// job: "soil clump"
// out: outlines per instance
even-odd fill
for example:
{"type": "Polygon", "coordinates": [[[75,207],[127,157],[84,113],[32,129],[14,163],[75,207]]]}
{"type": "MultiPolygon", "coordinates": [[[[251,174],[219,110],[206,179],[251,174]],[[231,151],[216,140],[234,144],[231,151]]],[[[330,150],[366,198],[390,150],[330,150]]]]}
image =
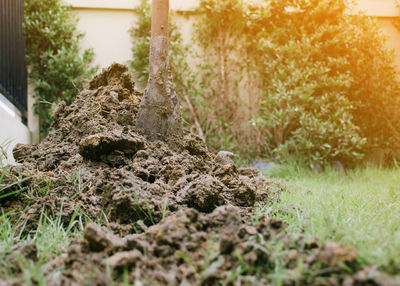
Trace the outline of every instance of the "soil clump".
{"type": "MultiPolygon", "coordinates": [[[[23,216],[21,227],[26,232],[35,228],[42,212],[49,212],[61,217],[65,224],[80,215],[102,223],[103,229],[92,223],[86,225],[83,238],[73,241],[67,250],[44,266],[43,272],[48,274],[48,285],[108,285],[127,282],[137,285],[219,285],[223,282],[227,285],[268,285],[277,278],[269,275],[279,267],[285,270],[281,280],[288,285],[391,285],[391,279],[375,269],[358,269],[356,249],[332,243],[307,242],[301,235],[294,237],[285,232],[285,224],[279,220],[258,216],[254,212],[256,204],[264,205],[278,197],[283,185],[258,174],[258,170],[251,168],[237,168],[229,152],[211,153],[200,138],[186,130],[182,139],[172,146],[161,141],[149,141],[135,128],[138,110],[142,95],[136,89],[127,68],[118,64],[114,64],[92,79],[88,88],[79,93],[75,101],[68,106],[63,102],[59,103],[53,113],[53,123],[49,135],[38,145],[17,145],[13,153],[18,164],[4,169],[0,186],[0,209],[4,212],[14,210],[13,216],[23,216]],[[349,274],[349,268],[356,274],[349,274]],[[30,210],[23,211],[28,205],[30,210]]],[[[15,251],[36,261],[38,254],[35,245],[15,245],[15,251]]],[[[15,252],[8,254],[9,259],[15,259],[15,252]]]]}

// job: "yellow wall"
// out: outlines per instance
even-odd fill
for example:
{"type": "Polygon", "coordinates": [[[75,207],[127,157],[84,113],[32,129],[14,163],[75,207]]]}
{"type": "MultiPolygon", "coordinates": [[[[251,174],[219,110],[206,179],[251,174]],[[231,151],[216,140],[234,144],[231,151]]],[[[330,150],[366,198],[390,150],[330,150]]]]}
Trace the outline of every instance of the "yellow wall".
{"type": "Polygon", "coordinates": [[[384,17],[395,17],[399,16],[400,9],[399,8],[396,0],[356,0],[354,5],[351,10],[352,13],[362,12],[369,16],[384,17]]]}
{"type": "Polygon", "coordinates": [[[387,37],[387,47],[395,51],[395,61],[398,68],[400,71],[400,32],[393,24],[396,18],[400,17],[400,8],[397,0],[356,0],[354,5],[349,13],[356,13],[361,12],[368,16],[377,17],[379,23],[382,31],[387,37]]]}
{"type": "MultiPolygon", "coordinates": [[[[129,30],[134,24],[137,19],[137,14],[132,10],[140,4],[140,0],[67,0],[74,10],[80,19],[78,29],[86,34],[82,43],[82,48],[93,48],[95,52],[95,63],[103,68],[109,65],[113,62],[127,63],[131,58],[131,51],[132,43],[129,34],[129,30]]],[[[392,22],[394,18],[400,16],[400,9],[397,5],[395,0],[356,0],[354,6],[350,9],[349,13],[355,13],[362,12],[369,16],[377,17],[382,28],[382,32],[388,36],[388,48],[394,49],[396,54],[396,63],[400,71],[400,32],[393,26],[392,22]]],[[[181,13],[175,13],[174,20],[178,25],[186,42],[190,42],[194,16],[187,17],[183,17],[181,13]]],[[[170,0],[171,10],[180,12],[193,10],[198,6],[199,0],[170,0]]],[[[247,0],[250,1],[259,1],[257,0],[247,0]]]]}
{"type": "Polygon", "coordinates": [[[75,11],[79,17],[78,29],[84,32],[85,36],[82,41],[81,44],[83,48],[93,48],[95,53],[95,58],[94,62],[101,67],[106,67],[115,62],[124,63],[130,59],[131,59],[131,50],[132,42],[129,34],[129,30],[134,24],[136,20],[136,17],[133,11],[125,10],[112,10],[90,9],[76,9],[75,11]]]}
{"type": "Polygon", "coordinates": [[[393,24],[393,19],[389,18],[378,18],[378,20],[380,24],[382,32],[387,36],[387,47],[394,50],[395,54],[395,62],[398,70],[400,71],[400,32],[393,24]]]}

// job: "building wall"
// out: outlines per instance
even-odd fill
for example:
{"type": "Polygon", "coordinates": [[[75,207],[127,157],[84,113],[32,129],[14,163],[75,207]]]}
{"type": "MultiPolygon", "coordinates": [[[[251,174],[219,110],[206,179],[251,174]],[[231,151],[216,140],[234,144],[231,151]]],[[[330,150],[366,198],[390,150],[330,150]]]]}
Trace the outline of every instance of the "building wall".
{"type": "Polygon", "coordinates": [[[368,16],[383,17],[398,17],[400,14],[400,9],[397,3],[397,0],[356,0],[350,12],[355,13],[360,12],[364,13],[368,16]]]}
{"type": "Polygon", "coordinates": [[[95,53],[94,63],[103,68],[108,66],[114,62],[125,63],[131,59],[131,50],[132,42],[129,33],[129,29],[132,27],[136,20],[136,14],[131,10],[116,10],[94,9],[75,9],[76,14],[79,16],[80,20],[78,25],[78,29],[84,32],[85,36],[81,43],[83,48],[93,48],[95,53]]]}
{"type": "Polygon", "coordinates": [[[8,158],[7,163],[15,163],[12,154],[12,150],[17,143],[31,144],[31,133],[28,127],[21,122],[21,117],[18,112],[12,104],[0,93],[0,121],[1,125],[0,138],[0,164],[5,163],[4,157],[2,151],[5,150],[7,155],[5,156],[8,158]]]}
{"type": "MultiPolygon", "coordinates": [[[[86,34],[82,42],[82,49],[93,48],[95,53],[95,58],[94,63],[104,68],[115,62],[126,64],[132,58],[131,49],[133,44],[130,35],[129,31],[134,25],[138,18],[133,9],[140,5],[141,0],[67,0],[66,2],[71,5],[73,10],[79,17],[78,29],[86,34]]],[[[191,30],[193,17],[184,17],[178,12],[189,11],[197,7],[199,0],[170,0],[171,11],[175,11],[174,16],[174,21],[178,21],[184,40],[189,41],[191,38],[191,30]]]]}
{"type": "Polygon", "coordinates": [[[387,37],[387,47],[394,50],[395,52],[395,63],[397,67],[397,68],[400,72],[400,30],[393,25],[393,24],[395,20],[394,18],[385,18],[381,17],[383,18],[378,18],[378,21],[380,25],[382,31],[387,37]]]}
{"type": "MultiPolygon", "coordinates": [[[[82,48],[93,48],[95,52],[95,63],[102,68],[106,67],[114,62],[127,63],[131,58],[131,53],[132,41],[129,34],[129,29],[134,25],[137,20],[137,16],[133,9],[140,4],[140,0],[67,0],[80,19],[78,29],[86,34],[82,42],[82,48]]],[[[388,47],[395,50],[396,58],[396,63],[400,71],[400,33],[393,24],[394,18],[400,16],[400,9],[397,5],[396,0],[356,0],[354,5],[349,12],[354,13],[362,12],[369,16],[377,17],[384,34],[388,36],[388,47]]],[[[200,0],[170,0],[171,10],[176,12],[174,18],[182,32],[184,41],[189,42],[191,38],[192,25],[196,15],[183,16],[182,12],[194,10],[198,5],[200,0]]]]}
{"type": "Polygon", "coordinates": [[[372,17],[377,17],[378,22],[380,25],[382,33],[387,36],[387,47],[395,51],[395,62],[399,71],[400,69],[400,31],[393,25],[394,21],[399,20],[400,14],[400,8],[397,0],[356,0],[354,5],[351,10],[351,13],[356,13],[360,12],[372,17]]]}

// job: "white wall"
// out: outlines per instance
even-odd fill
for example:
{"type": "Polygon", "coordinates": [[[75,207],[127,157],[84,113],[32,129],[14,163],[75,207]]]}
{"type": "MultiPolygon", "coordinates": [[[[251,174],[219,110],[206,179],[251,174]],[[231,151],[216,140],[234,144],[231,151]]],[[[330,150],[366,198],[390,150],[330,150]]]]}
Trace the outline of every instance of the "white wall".
{"type": "MultiPolygon", "coordinates": [[[[6,148],[8,160],[8,163],[15,163],[12,154],[12,150],[17,143],[31,144],[31,136],[28,127],[21,122],[21,118],[18,114],[17,110],[13,106],[1,93],[0,96],[0,145],[6,148]]],[[[0,158],[4,158],[1,154],[0,158]]],[[[1,162],[4,163],[4,161],[1,162]]]]}

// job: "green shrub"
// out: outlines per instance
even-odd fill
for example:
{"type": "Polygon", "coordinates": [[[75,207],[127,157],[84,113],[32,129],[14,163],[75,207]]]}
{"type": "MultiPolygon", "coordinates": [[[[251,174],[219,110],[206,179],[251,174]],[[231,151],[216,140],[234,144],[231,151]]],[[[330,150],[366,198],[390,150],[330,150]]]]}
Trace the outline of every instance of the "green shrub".
{"type": "Polygon", "coordinates": [[[308,1],[272,0],[265,10],[254,9],[249,15],[247,41],[252,43],[247,46],[258,60],[254,64],[263,78],[266,91],[258,121],[266,134],[267,142],[274,147],[274,152],[280,155],[291,154],[305,157],[308,161],[325,163],[337,159],[343,162],[352,162],[362,157],[363,146],[367,138],[369,146],[376,144],[383,145],[395,141],[396,135],[393,131],[399,128],[399,116],[393,111],[399,108],[398,83],[392,53],[385,48],[385,41],[378,28],[376,21],[364,16],[346,14],[346,2],[342,0],[329,1],[321,0],[308,1]]]}
{"type": "MultiPolygon", "coordinates": [[[[353,114],[355,122],[361,129],[361,133],[368,138],[368,145],[371,147],[387,147],[395,149],[400,147],[400,114],[398,111],[400,107],[400,88],[399,79],[394,60],[394,50],[389,50],[386,46],[386,39],[381,33],[377,21],[367,17],[355,17],[343,15],[340,16],[346,19],[341,23],[341,27],[345,25],[349,28],[338,35],[338,40],[344,41],[346,38],[346,54],[347,64],[345,67],[349,69],[350,74],[353,79],[352,84],[349,89],[347,96],[354,106],[353,114]]],[[[343,57],[339,48],[335,54],[343,57]]]]}
{"type": "MultiPolygon", "coordinates": [[[[254,65],[263,79],[265,92],[260,109],[260,114],[254,121],[261,129],[274,156],[282,160],[290,156],[294,156],[299,160],[305,160],[312,168],[317,164],[326,164],[331,161],[353,162],[362,158],[362,152],[365,141],[360,134],[360,130],[354,123],[352,102],[347,98],[353,82],[346,58],[333,55],[330,50],[326,49],[327,45],[332,45],[328,39],[338,37],[338,30],[346,27],[338,27],[339,23],[336,18],[340,10],[345,8],[340,1],[330,1],[329,8],[322,5],[324,1],[314,1],[312,5],[300,1],[297,7],[288,8],[294,1],[272,1],[266,13],[260,10],[255,10],[250,16],[253,20],[249,26],[249,32],[247,36],[252,44],[247,46],[258,57],[254,65]],[[331,15],[321,15],[317,13],[329,11],[331,15]],[[256,41],[251,39],[253,34],[257,35],[256,41]],[[260,29],[259,24],[265,29],[260,29]]],[[[345,45],[339,37],[333,41],[338,45],[345,45]]]]}
{"type": "Polygon", "coordinates": [[[28,75],[30,82],[34,88],[34,96],[37,102],[35,108],[36,113],[39,114],[40,122],[41,137],[45,136],[52,121],[51,117],[51,113],[58,101],[65,100],[68,104],[72,102],[78,92],[93,74],[97,68],[89,66],[93,59],[94,54],[92,50],[86,50],[80,54],[79,41],[84,34],[79,33],[76,28],[78,19],[72,13],[70,8],[64,5],[61,0],[27,0],[25,3],[25,24],[24,29],[26,41],[26,58],[28,66],[28,75]]]}
{"type": "Polygon", "coordinates": [[[241,153],[249,152],[249,144],[245,144],[248,128],[247,122],[250,118],[247,111],[246,100],[241,94],[239,85],[246,71],[242,61],[245,57],[241,54],[243,42],[243,33],[245,26],[243,0],[225,0],[221,1],[209,0],[201,0],[197,12],[200,16],[194,28],[193,41],[201,51],[196,55],[198,64],[195,68],[197,75],[197,90],[193,99],[198,109],[201,124],[204,129],[208,144],[215,150],[226,149],[241,153]],[[242,148],[247,150],[242,152],[242,148]]]}

